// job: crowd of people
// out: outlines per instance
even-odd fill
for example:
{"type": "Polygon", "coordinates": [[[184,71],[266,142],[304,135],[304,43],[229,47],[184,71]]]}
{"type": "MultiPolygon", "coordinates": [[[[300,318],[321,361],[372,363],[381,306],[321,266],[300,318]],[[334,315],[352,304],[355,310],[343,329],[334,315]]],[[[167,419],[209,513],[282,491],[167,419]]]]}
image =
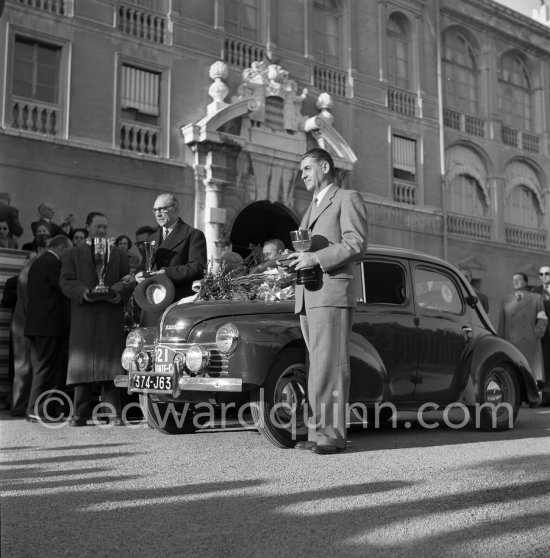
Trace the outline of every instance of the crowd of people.
{"type": "MultiPolygon", "coordinates": [[[[207,263],[206,241],[203,233],[187,224],[179,217],[179,201],[171,194],[161,194],[157,198],[152,211],[158,226],[144,225],[135,230],[134,243],[129,235],[119,235],[112,244],[108,243],[103,280],[108,291],[98,296],[96,289],[99,279],[91,246],[98,243],[95,239],[108,238],[108,217],[100,211],[89,212],[83,228],[75,228],[72,214],[60,226],[53,221],[55,210],[51,203],[42,203],[38,208],[38,219],[31,224],[34,240],[21,246],[31,254],[18,276],[7,279],[2,304],[12,309],[10,348],[10,377],[12,381],[12,396],[9,408],[12,416],[25,417],[31,422],[44,422],[57,417],[61,409],[45,408],[50,403],[39,396],[52,390],[73,391],[72,411],[68,422],[69,426],[84,426],[90,416],[90,407],[96,391],[100,391],[105,416],[113,425],[122,425],[120,389],[114,387],[113,378],[121,371],[120,358],[125,342],[125,321],[134,287],[144,279],[144,242],[155,241],[157,248],[151,275],[166,275],[172,280],[178,296],[190,295],[193,281],[203,278],[207,263]]],[[[0,209],[0,230],[3,247],[17,248],[16,236],[20,236],[23,231],[16,208],[4,204],[0,209]]],[[[157,314],[142,312],[142,323],[156,323],[157,314]]]]}
{"type": "MultiPolygon", "coordinates": [[[[106,251],[103,281],[107,288],[105,293],[97,290],[98,276],[92,246],[100,245],[99,239],[108,238],[108,217],[100,211],[89,212],[83,228],[74,228],[74,216],[70,216],[59,225],[54,222],[55,208],[47,201],[38,207],[38,219],[31,224],[34,240],[21,247],[33,254],[17,276],[8,280],[4,290],[3,304],[13,308],[11,332],[13,391],[10,414],[41,422],[51,419],[52,409],[45,410],[41,395],[51,390],[73,388],[73,402],[68,424],[76,427],[86,425],[90,414],[94,386],[99,387],[106,417],[114,425],[122,425],[120,391],[112,382],[120,370],[120,357],[124,346],[125,320],[130,305],[132,316],[136,310],[131,301],[139,286],[151,280],[162,281],[168,278],[177,300],[194,295],[193,283],[203,279],[208,268],[205,234],[181,220],[179,202],[172,193],[158,195],[152,209],[158,227],[142,226],[135,231],[134,241],[126,234],[118,236],[106,251]],[[156,244],[152,265],[145,265],[145,246],[147,242],[156,244]]],[[[293,273],[315,268],[323,272],[324,281],[314,289],[308,289],[298,280],[295,289],[295,307],[309,354],[309,367],[316,372],[308,375],[308,397],[315,427],[310,428],[307,441],[295,446],[321,454],[343,452],[346,447],[346,425],[344,413],[349,386],[349,340],[356,298],[353,282],[352,264],[360,258],[367,246],[367,216],[359,192],[341,189],[334,184],[334,163],[326,150],[312,149],[301,160],[302,179],[313,198],[300,227],[314,232],[311,249],[305,252],[288,252],[280,239],[271,239],[263,243],[261,261],[248,268],[239,253],[229,252],[221,258],[227,271],[242,269],[249,274],[263,273],[278,266],[284,258],[293,273]],[[334,410],[328,422],[332,427],[319,426],[315,418],[322,408],[334,410]],[[345,279],[332,280],[331,269],[346,269],[345,279]],[[315,239],[336,239],[327,245],[319,245],[315,239]]],[[[550,264],[540,268],[540,285],[530,289],[525,273],[514,273],[512,279],[513,293],[501,300],[497,333],[515,346],[526,357],[541,390],[550,377],[550,264]]],[[[16,237],[23,233],[17,210],[0,201],[0,247],[17,248],[16,237]]],[[[156,325],[163,310],[153,307],[140,311],[139,323],[145,326],[156,325]]],[[[483,308],[489,312],[489,298],[472,285],[483,308]]],[[[461,269],[467,280],[472,283],[471,270],[461,269]]]]}

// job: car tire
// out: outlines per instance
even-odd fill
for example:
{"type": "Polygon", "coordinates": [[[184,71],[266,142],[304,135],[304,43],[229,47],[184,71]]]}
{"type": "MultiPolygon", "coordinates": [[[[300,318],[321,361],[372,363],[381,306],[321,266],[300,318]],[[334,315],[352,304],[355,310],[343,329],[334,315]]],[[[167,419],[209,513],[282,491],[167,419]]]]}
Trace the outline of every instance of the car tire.
{"type": "Polygon", "coordinates": [[[292,448],[298,441],[307,439],[307,427],[304,422],[304,406],[307,401],[307,380],[305,362],[305,349],[295,347],[287,349],[280,354],[273,363],[268,376],[262,387],[253,391],[251,395],[251,412],[256,427],[262,435],[274,445],[280,448],[292,448]]]}
{"type": "Polygon", "coordinates": [[[192,405],[188,403],[159,402],[152,400],[151,396],[147,394],[140,394],[139,399],[140,405],[142,409],[144,417],[150,427],[164,434],[173,435],[189,434],[195,432],[198,428],[194,420],[194,409],[192,405]]]}
{"type": "Polygon", "coordinates": [[[513,428],[520,405],[520,394],[518,380],[510,366],[506,364],[497,363],[486,368],[481,374],[480,389],[478,401],[478,407],[469,407],[471,421],[476,429],[484,431],[503,431],[513,428]],[[491,404],[497,407],[496,420],[494,420],[494,413],[491,404]],[[502,403],[506,405],[499,408],[502,403]]]}

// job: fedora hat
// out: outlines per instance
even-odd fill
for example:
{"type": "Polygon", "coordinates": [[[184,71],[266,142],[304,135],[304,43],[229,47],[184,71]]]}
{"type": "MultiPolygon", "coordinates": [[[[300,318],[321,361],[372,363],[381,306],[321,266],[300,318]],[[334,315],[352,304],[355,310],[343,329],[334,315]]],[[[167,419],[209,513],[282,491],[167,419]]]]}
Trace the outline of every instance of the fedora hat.
{"type": "Polygon", "coordinates": [[[165,310],[175,299],[175,288],[171,279],[164,274],[157,274],[146,279],[137,285],[134,291],[134,298],[138,305],[146,312],[160,312],[165,310]]]}

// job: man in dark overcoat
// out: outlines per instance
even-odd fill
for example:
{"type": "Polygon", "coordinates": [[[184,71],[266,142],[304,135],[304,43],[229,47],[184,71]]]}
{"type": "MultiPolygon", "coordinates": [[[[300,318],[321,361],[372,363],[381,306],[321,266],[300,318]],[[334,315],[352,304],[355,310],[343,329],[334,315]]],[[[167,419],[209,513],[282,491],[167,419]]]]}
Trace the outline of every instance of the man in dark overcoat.
{"type": "Polygon", "coordinates": [[[534,288],[532,292],[540,294],[542,298],[544,310],[548,319],[546,329],[541,340],[541,345],[543,354],[544,374],[543,381],[546,383],[543,391],[543,400],[546,405],[550,405],[550,265],[545,265],[540,267],[539,274],[541,285],[534,288]]]}
{"type": "MultiPolygon", "coordinates": [[[[157,248],[151,275],[165,275],[173,282],[175,289],[175,300],[194,294],[192,287],[193,282],[203,278],[207,262],[206,238],[203,232],[185,223],[179,216],[180,207],[178,201],[174,195],[167,193],[157,196],[153,209],[153,213],[159,226],[158,230],[149,238],[155,241],[157,248]]],[[[146,312],[142,317],[142,325],[149,326],[156,326],[163,311],[156,312],[146,312]]],[[[145,279],[142,271],[136,275],[136,280],[139,284],[145,279]]]]}
{"type": "Polygon", "coordinates": [[[37,404],[41,395],[49,390],[61,388],[65,383],[70,325],[70,302],[61,291],[59,281],[62,264],[61,259],[73,246],[71,241],[66,235],[59,235],[52,239],[47,251],[36,259],[29,271],[27,286],[28,305],[24,333],[30,340],[30,351],[32,370],[32,380],[27,410],[27,421],[44,420],[53,410],[48,408],[46,399],[37,404]]]}
{"type": "MultiPolygon", "coordinates": [[[[124,305],[130,296],[133,285],[131,278],[127,256],[114,246],[110,248],[105,273],[104,284],[112,289],[114,297],[103,300],[94,299],[91,292],[98,283],[98,278],[90,244],[86,243],[71,250],[64,259],[60,279],[61,290],[71,301],[71,328],[69,342],[69,355],[67,379],[67,385],[74,385],[74,408],[73,417],[68,423],[72,426],[85,426],[89,417],[93,383],[101,383],[102,403],[112,405],[116,416],[111,417],[111,422],[118,425],[122,424],[120,417],[120,393],[113,383],[115,376],[122,372],[120,358],[125,345],[124,320],[124,305]]],[[[93,212],[87,216],[86,225],[90,241],[97,237],[105,237],[107,233],[107,218],[103,213],[93,212]]]]}

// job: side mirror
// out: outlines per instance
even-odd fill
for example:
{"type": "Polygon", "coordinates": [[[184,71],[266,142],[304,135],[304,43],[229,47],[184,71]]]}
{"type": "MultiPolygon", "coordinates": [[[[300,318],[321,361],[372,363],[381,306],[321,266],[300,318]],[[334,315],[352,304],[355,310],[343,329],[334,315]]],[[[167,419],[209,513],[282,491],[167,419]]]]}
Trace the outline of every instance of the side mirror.
{"type": "Polygon", "coordinates": [[[470,306],[474,308],[475,308],[478,303],[479,299],[478,297],[473,295],[470,295],[466,297],[466,303],[470,306]]]}

